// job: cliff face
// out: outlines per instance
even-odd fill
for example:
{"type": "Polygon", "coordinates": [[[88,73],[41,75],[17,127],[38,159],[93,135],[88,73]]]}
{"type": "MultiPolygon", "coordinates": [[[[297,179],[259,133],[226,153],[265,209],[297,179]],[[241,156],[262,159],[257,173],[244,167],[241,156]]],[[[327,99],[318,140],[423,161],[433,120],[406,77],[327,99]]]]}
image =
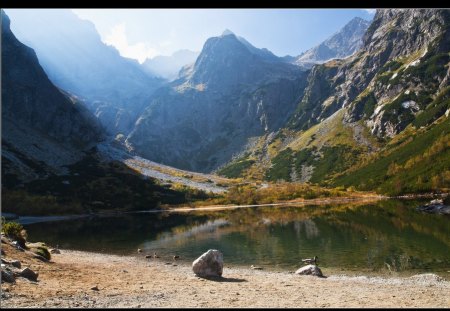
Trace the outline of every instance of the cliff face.
{"type": "Polygon", "coordinates": [[[10,28],[10,21],[7,15],[2,11],[2,149],[3,167],[7,172],[21,172],[29,177],[35,176],[36,170],[32,169],[33,164],[39,166],[59,167],[75,161],[81,158],[83,151],[90,148],[103,138],[103,131],[98,122],[76,98],[60,90],[53,85],[40,65],[34,51],[17,40],[10,28]]]}
{"type": "Polygon", "coordinates": [[[86,107],[93,112],[110,134],[115,134],[119,133],[128,134],[152,93],[163,84],[164,80],[145,72],[137,61],[123,57],[119,53],[114,47],[103,43],[100,36],[92,23],[86,20],[82,20],[69,10],[39,9],[21,9],[17,10],[9,9],[10,14],[14,24],[12,29],[20,40],[35,50],[41,65],[54,85],[83,99],[86,103],[86,107]]]}
{"type": "Polygon", "coordinates": [[[194,65],[184,68],[179,79],[154,94],[146,111],[141,115],[127,141],[129,147],[152,160],[190,170],[209,171],[230,160],[234,154],[239,153],[250,137],[258,136],[275,130],[284,125],[303,92],[306,74],[296,66],[284,62],[266,50],[260,50],[252,46],[246,41],[226,31],[223,36],[211,38],[207,40],[200,55],[194,65]]]}
{"type": "MultiPolygon", "coordinates": [[[[341,61],[332,61],[315,67],[308,78],[309,83],[304,96],[290,122],[290,127],[294,129],[305,129],[329,116],[342,107],[350,107],[346,119],[352,121],[364,118],[373,133],[381,136],[398,134],[407,124],[406,115],[424,110],[430,99],[443,89],[449,69],[444,67],[448,63],[449,37],[448,29],[449,21],[449,10],[415,9],[417,10],[378,10],[371,25],[364,36],[362,49],[351,57],[341,61]],[[405,92],[408,92],[401,103],[394,105],[402,105],[403,110],[391,111],[389,104],[405,92]],[[421,102],[404,104],[409,98],[413,101],[415,93],[422,98],[421,102]],[[401,120],[387,120],[387,115],[392,116],[401,120]],[[429,96],[428,101],[422,96],[429,96]]],[[[408,116],[410,123],[415,118],[408,116]]]]}

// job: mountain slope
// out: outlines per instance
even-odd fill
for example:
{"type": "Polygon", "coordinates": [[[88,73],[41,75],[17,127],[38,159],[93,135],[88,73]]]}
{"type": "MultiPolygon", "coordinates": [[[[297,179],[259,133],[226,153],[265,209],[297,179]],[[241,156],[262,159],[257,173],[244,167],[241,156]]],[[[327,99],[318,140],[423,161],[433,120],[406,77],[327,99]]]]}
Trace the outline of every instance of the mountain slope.
{"type": "Polygon", "coordinates": [[[121,57],[119,53],[114,47],[105,45],[102,41],[93,24],[88,21],[79,19],[76,15],[69,10],[22,9],[18,10],[6,10],[14,21],[13,30],[21,41],[35,49],[40,62],[52,82],[56,85],[84,99],[88,106],[112,134],[119,132],[128,133],[148,98],[163,81],[147,74],[142,69],[137,61],[121,57]]]}
{"type": "Polygon", "coordinates": [[[233,155],[240,152],[245,144],[252,143],[249,138],[273,131],[281,127],[295,108],[296,103],[302,94],[306,75],[296,66],[284,62],[266,51],[257,49],[231,33],[227,32],[221,36],[208,39],[205,44],[200,55],[192,66],[184,68],[179,78],[166,87],[159,90],[154,94],[147,109],[140,117],[133,131],[126,140],[127,145],[141,155],[151,160],[184,169],[207,172],[230,160],[233,155]]]}
{"type": "Polygon", "coordinates": [[[103,138],[103,132],[97,121],[77,99],[58,89],[53,85],[40,65],[34,51],[17,40],[10,28],[10,21],[7,15],[2,11],[2,155],[2,175],[7,176],[13,174],[17,177],[27,179],[36,177],[40,172],[45,175],[47,170],[54,171],[60,171],[61,166],[73,163],[83,156],[83,151],[90,148],[103,138]]]}
{"type": "Polygon", "coordinates": [[[157,56],[151,59],[146,59],[142,65],[145,71],[152,75],[164,78],[170,80],[177,78],[180,71],[183,66],[188,65],[195,62],[199,54],[198,52],[194,52],[189,50],[180,50],[175,52],[170,56],[157,56]]]}
{"type": "Polygon", "coordinates": [[[314,67],[310,73],[304,95],[286,127],[279,130],[276,135],[260,137],[255,148],[249,148],[245,157],[239,158],[224,168],[229,170],[242,166],[243,162],[252,164],[239,171],[237,175],[272,180],[306,181],[328,185],[354,186],[364,190],[376,190],[382,193],[399,193],[450,189],[449,123],[450,105],[449,69],[450,61],[450,10],[419,10],[378,10],[371,25],[365,34],[361,50],[347,59],[330,61],[314,67]]]}
{"type": "Polygon", "coordinates": [[[337,58],[344,58],[349,56],[358,51],[362,44],[362,39],[366,30],[369,26],[370,22],[358,17],[355,17],[349,22],[339,31],[317,46],[310,49],[295,58],[294,63],[301,66],[308,67],[312,67],[313,64],[322,63],[329,60],[337,58]]]}

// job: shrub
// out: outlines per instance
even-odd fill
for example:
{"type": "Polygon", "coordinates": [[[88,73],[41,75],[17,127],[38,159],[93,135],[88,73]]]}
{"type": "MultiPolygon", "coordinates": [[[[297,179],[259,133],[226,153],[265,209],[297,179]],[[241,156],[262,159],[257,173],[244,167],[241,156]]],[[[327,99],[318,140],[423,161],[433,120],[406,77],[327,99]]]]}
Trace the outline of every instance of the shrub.
{"type": "Polygon", "coordinates": [[[4,218],[2,218],[2,232],[8,237],[13,240],[17,241],[19,245],[23,248],[25,248],[25,244],[26,240],[25,241],[26,236],[26,232],[23,228],[23,226],[18,223],[14,222],[8,222],[4,221],[4,218]]]}

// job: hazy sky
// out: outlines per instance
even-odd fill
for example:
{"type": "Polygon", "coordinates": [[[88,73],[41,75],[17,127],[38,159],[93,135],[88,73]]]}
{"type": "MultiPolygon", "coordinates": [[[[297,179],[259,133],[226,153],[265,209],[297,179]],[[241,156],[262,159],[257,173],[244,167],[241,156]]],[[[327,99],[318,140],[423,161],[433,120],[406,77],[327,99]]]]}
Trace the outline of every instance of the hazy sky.
{"type": "Polygon", "coordinates": [[[94,23],[103,41],[116,47],[123,56],[137,59],[142,63],[147,57],[151,58],[157,55],[170,55],[177,50],[184,49],[200,51],[205,41],[210,37],[220,35],[225,29],[229,29],[237,35],[242,36],[258,48],[266,48],[279,56],[291,55],[295,56],[319,43],[340,29],[354,17],[358,16],[370,21],[373,17],[376,10],[364,9],[73,9],[80,18],[89,20],[94,23]]]}

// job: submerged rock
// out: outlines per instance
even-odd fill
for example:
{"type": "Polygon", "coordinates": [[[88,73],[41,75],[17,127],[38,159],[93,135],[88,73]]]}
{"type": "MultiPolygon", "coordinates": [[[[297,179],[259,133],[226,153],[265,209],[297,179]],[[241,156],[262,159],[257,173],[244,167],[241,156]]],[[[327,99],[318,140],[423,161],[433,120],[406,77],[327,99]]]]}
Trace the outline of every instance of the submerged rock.
{"type": "Polygon", "coordinates": [[[223,255],[219,250],[210,249],[194,261],[192,266],[193,270],[196,275],[204,277],[211,276],[221,276],[223,271],[223,255]]]}
{"type": "Polygon", "coordinates": [[[436,199],[432,200],[428,203],[424,205],[417,208],[420,212],[421,211],[428,213],[442,214],[446,214],[450,215],[450,206],[448,205],[444,205],[444,201],[441,199],[436,199]]]}
{"type": "Polygon", "coordinates": [[[309,265],[305,266],[298,269],[295,273],[295,274],[302,275],[310,275],[322,277],[323,276],[322,272],[318,266],[309,264],[311,265],[309,265]]]}

